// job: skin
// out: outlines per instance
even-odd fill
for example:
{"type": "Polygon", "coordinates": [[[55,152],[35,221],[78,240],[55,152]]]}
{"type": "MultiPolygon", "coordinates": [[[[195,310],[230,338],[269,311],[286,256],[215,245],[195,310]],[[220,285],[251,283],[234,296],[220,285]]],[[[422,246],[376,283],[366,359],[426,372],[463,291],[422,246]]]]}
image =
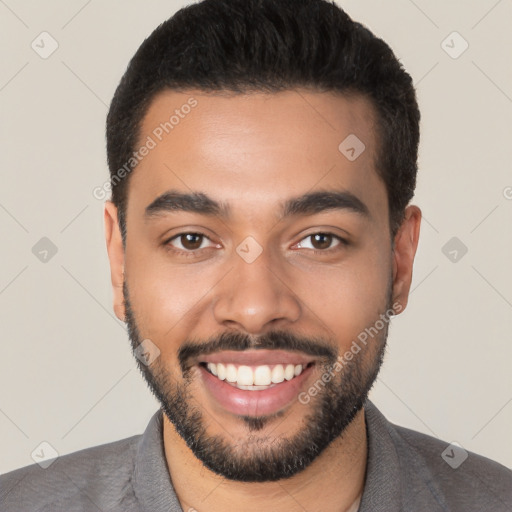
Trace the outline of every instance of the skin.
{"type": "MultiPolygon", "coordinates": [[[[392,301],[401,313],[407,305],[422,213],[417,206],[408,205],[392,251],[386,187],[375,171],[376,138],[374,109],[369,101],[359,96],[352,97],[302,90],[268,94],[220,95],[193,90],[185,92],[164,91],[153,100],[141,126],[141,142],[192,96],[199,103],[139,164],[130,177],[125,250],[118,225],[116,208],[110,201],[105,204],[106,243],[110,261],[115,313],[123,321],[125,317],[122,288],[125,277],[130,290],[130,299],[141,334],[155,343],[160,351],[160,363],[181,383],[177,352],[182,342],[192,336],[202,340],[231,328],[254,336],[276,329],[322,337],[332,342],[340,354],[349,349],[352,341],[386,309],[387,289],[392,274],[392,301]],[[370,214],[367,218],[348,210],[330,210],[307,216],[299,215],[278,221],[280,202],[310,191],[348,190],[366,205],[370,214]],[[157,196],[170,189],[202,192],[232,208],[229,220],[184,212],[167,213],[148,220],[143,211],[157,196]],[[174,253],[163,243],[177,233],[200,231],[210,237],[193,256],[174,253]],[[348,240],[349,246],[338,245],[334,238],[331,253],[313,253],[311,234],[329,232],[348,240]],[[364,142],[366,150],[351,163],[337,148],[351,132],[364,142]],[[260,256],[249,265],[234,249],[249,235],[264,249],[260,256]]],[[[345,431],[303,471],[284,481],[257,483],[228,481],[203,466],[164,415],[164,446],[169,472],[182,507],[213,512],[227,509],[288,511],[347,510],[364,487],[367,451],[364,413],[362,409],[345,431]]],[[[249,437],[246,424],[214,403],[196,378],[191,388],[193,398],[208,419],[208,434],[221,435],[234,444],[249,437]]],[[[296,433],[315,400],[309,404],[291,403],[285,414],[251,436],[271,439],[296,433]]],[[[371,350],[362,359],[357,364],[371,364],[371,350]]],[[[322,375],[319,369],[312,373],[310,383],[322,375]]],[[[175,238],[174,248],[185,250],[175,238]]]]}

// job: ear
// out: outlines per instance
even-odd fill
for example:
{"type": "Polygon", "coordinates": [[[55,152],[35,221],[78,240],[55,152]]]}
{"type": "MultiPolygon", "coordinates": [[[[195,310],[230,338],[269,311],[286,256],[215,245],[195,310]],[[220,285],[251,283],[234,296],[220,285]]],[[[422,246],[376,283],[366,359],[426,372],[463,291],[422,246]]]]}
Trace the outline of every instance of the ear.
{"type": "Polygon", "coordinates": [[[107,250],[110,263],[111,275],[111,280],[113,292],[113,308],[116,315],[121,321],[125,322],[125,312],[123,292],[124,272],[124,251],[121,234],[118,222],[117,208],[110,200],[105,203],[104,213],[105,235],[107,250]]]}
{"type": "Polygon", "coordinates": [[[393,304],[397,303],[400,305],[393,309],[397,315],[407,307],[409,292],[412,280],[413,265],[419,239],[420,227],[422,214],[420,209],[417,206],[411,205],[405,209],[405,217],[398,231],[395,236],[395,245],[393,253],[393,304]]]}

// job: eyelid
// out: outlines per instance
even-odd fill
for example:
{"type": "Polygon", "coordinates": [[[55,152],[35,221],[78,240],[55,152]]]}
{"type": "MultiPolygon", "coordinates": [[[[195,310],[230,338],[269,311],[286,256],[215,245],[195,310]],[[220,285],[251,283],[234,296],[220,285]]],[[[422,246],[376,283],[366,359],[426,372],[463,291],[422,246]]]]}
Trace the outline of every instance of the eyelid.
{"type": "Polygon", "coordinates": [[[327,230],[318,230],[320,231],[315,231],[308,234],[304,236],[300,239],[298,243],[294,244],[294,247],[298,245],[306,239],[318,234],[327,235],[332,237],[338,241],[336,245],[327,249],[323,249],[307,248],[310,250],[320,253],[329,253],[330,251],[334,251],[341,246],[349,246],[349,241],[339,235],[338,235],[327,230]]]}
{"type": "Polygon", "coordinates": [[[192,254],[197,253],[202,250],[211,248],[219,245],[212,241],[210,237],[204,233],[198,230],[190,230],[177,233],[163,241],[163,245],[173,251],[178,253],[187,254],[192,254]],[[182,236],[190,234],[200,236],[204,239],[209,240],[213,244],[209,247],[204,247],[192,250],[188,249],[182,249],[174,247],[171,243],[173,240],[178,239],[182,236]]]}

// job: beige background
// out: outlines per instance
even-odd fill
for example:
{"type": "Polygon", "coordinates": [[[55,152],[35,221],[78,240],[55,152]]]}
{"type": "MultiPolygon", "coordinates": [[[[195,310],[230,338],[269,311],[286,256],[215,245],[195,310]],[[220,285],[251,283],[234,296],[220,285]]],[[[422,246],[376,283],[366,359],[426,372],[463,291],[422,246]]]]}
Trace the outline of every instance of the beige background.
{"type": "MultiPolygon", "coordinates": [[[[186,2],[180,1],[72,1],[0,0],[1,65],[0,69],[1,147],[0,229],[2,235],[0,277],[1,352],[0,365],[0,473],[32,463],[31,454],[45,440],[61,454],[141,433],[157,406],[135,366],[124,326],[112,314],[109,270],[103,237],[102,204],[91,192],[108,178],[104,148],[104,126],[107,107],[130,57],[148,34],[186,2]],[[60,47],[44,60],[30,46],[43,30],[49,32],[60,47]],[[50,238],[58,252],[44,263],[31,250],[42,237],[50,238]]],[[[355,20],[361,21],[390,44],[416,82],[423,119],[419,180],[415,203],[422,208],[424,216],[410,303],[405,313],[393,320],[386,362],[371,397],[390,420],[465,447],[512,467],[512,338],[512,146],[510,139],[512,122],[511,1],[415,0],[349,0],[339,2],[355,20]],[[455,60],[440,45],[454,31],[458,31],[470,47],[455,60]],[[469,249],[457,262],[452,262],[441,250],[455,236],[469,249]]],[[[451,54],[463,48],[462,39],[447,39],[451,54]]]]}

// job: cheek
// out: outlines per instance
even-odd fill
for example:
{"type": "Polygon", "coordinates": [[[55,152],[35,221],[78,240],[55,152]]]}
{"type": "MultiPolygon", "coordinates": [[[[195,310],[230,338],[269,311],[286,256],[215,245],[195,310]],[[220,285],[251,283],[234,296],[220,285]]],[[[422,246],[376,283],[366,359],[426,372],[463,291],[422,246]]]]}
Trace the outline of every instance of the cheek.
{"type": "Polygon", "coordinates": [[[207,302],[209,297],[208,293],[218,279],[219,269],[194,264],[172,265],[162,257],[156,258],[148,253],[147,257],[129,258],[127,253],[126,265],[127,269],[127,280],[130,292],[130,300],[138,322],[139,329],[143,335],[166,347],[171,339],[178,339],[191,333],[191,323],[197,320],[198,312],[207,302]]]}
{"type": "Polygon", "coordinates": [[[297,295],[303,303],[303,314],[309,318],[310,322],[319,324],[320,329],[324,328],[328,330],[328,335],[336,338],[338,345],[344,348],[350,346],[351,342],[367,327],[373,325],[381,313],[385,312],[387,304],[390,268],[390,262],[381,257],[374,257],[368,251],[364,256],[360,253],[344,263],[343,265],[318,268],[314,271],[306,272],[296,272],[296,285],[297,295]]]}

